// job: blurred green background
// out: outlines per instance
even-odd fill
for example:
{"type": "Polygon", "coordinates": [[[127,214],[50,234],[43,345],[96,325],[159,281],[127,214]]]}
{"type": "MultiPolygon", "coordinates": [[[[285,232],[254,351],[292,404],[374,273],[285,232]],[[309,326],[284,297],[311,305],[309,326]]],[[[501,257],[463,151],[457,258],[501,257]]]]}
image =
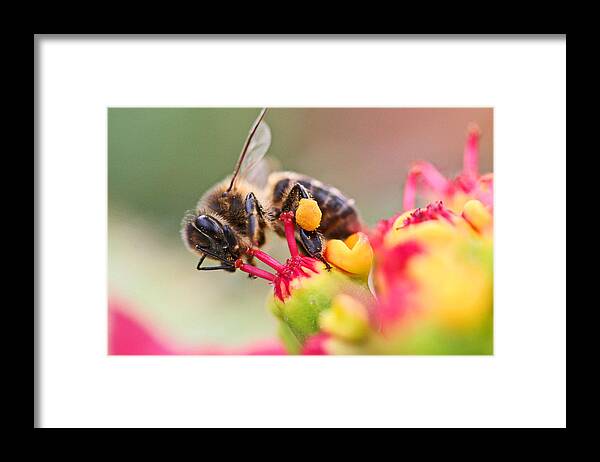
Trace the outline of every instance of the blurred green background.
{"type": "MultiPolygon", "coordinates": [[[[183,345],[214,344],[235,346],[275,336],[275,321],[263,305],[270,288],[263,282],[249,279],[241,273],[196,272],[197,258],[184,247],[179,234],[181,220],[186,210],[193,208],[201,194],[232,171],[249,128],[259,112],[258,108],[108,108],[109,296],[122,301],[132,313],[151,324],[162,335],[183,345]]],[[[400,210],[404,181],[412,160],[429,160],[448,176],[453,176],[461,170],[463,146],[468,122],[477,122],[482,130],[480,168],[482,172],[492,171],[493,113],[492,108],[390,109],[306,109],[272,108],[266,116],[274,138],[268,155],[278,160],[282,169],[300,172],[334,185],[355,200],[365,222],[370,226],[400,210]]],[[[285,259],[285,243],[272,235],[265,249],[285,259]]]]}

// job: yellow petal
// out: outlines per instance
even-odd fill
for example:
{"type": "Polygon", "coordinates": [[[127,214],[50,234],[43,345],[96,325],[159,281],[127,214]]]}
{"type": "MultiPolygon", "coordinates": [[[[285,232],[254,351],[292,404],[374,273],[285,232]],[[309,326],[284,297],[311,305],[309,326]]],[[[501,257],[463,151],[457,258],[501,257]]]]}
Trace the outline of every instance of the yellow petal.
{"type": "Polygon", "coordinates": [[[322,213],[316,201],[312,199],[306,199],[300,199],[298,207],[295,214],[296,223],[302,228],[307,231],[313,231],[319,227],[322,216],[322,213]]]}
{"type": "Polygon", "coordinates": [[[419,289],[419,301],[423,310],[423,314],[441,326],[457,331],[468,331],[478,327],[491,313],[493,282],[492,275],[479,262],[469,261],[450,250],[446,252],[438,252],[434,255],[429,255],[417,257],[411,263],[409,269],[410,277],[418,283],[419,289]]]}
{"type": "Polygon", "coordinates": [[[404,225],[404,221],[405,219],[410,217],[412,213],[416,211],[418,209],[411,209],[401,214],[394,222],[392,229],[399,229],[403,227],[404,225]]]}
{"type": "Polygon", "coordinates": [[[481,232],[490,229],[492,222],[492,216],[488,209],[478,200],[470,200],[463,206],[463,215],[475,229],[481,232]]]}
{"type": "Polygon", "coordinates": [[[359,232],[350,236],[344,241],[334,239],[327,242],[325,253],[326,260],[335,266],[349,273],[366,278],[369,274],[371,268],[373,257],[373,251],[368,239],[364,233],[359,232]]]}
{"type": "Polygon", "coordinates": [[[425,244],[445,244],[452,241],[456,238],[456,231],[453,225],[444,221],[438,220],[431,220],[404,227],[400,227],[392,228],[385,237],[384,241],[386,246],[392,247],[407,241],[415,240],[425,244]]]}
{"type": "Polygon", "coordinates": [[[339,294],[333,299],[331,308],[321,313],[319,317],[319,325],[322,330],[334,336],[347,341],[358,341],[365,338],[368,333],[369,327],[367,310],[363,304],[349,295],[345,294],[339,294]]]}

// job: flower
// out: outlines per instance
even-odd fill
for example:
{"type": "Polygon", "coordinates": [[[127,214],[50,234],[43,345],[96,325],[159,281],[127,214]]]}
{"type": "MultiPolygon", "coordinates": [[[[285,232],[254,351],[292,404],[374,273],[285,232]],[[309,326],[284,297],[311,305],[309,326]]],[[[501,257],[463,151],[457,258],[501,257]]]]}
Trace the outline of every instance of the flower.
{"type": "Polygon", "coordinates": [[[420,178],[427,187],[430,199],[437,200],[441,199],[451,211],[459,213],[467,201],[474,198],[491,208],[493,204],[493,173],[479,175],[478,169],[479,153],[478,147],[480,135],[480,130],[475,124],[471,124],[468,129],[468,133],[464,151],[462,173],[452,180],[448,180],[431,164],[423,161],[415,163],[409,172],[404,190],[403,203],[403,210],[411,210],[415,208],[418,181],[420,178]]]}
{"type": "Polygon", "coordinates": [[[462,214],[456,214],[439,202],[404,213],[395,218],[391,226],[388,221],[379,227],[376,237],[374,282],[379,302],[371,309],[382,333],[379,344],[396,352],[425,353],[473,353],[482,354],[491,352],[493,292],[493,262],[492,219],[491,212],[480,201],[472,200],[465,204],[462,214]]]}
{"type": "Polygon", "coordinates": [[[322,313],[331,309],[338,297],[343,294],[364,301],[365,304],[371,301],[372,296],[367,287],[333,267],[330,271],[325,270],[307,279],[298,280],[290,296],[283,300],[278,297],[276,293],[270,297],[267,303],[271,311],[278,319],[280,323],[280,336],[290,353],[300,353],[307,340],[312,336],[321,332],[322,313]]]}

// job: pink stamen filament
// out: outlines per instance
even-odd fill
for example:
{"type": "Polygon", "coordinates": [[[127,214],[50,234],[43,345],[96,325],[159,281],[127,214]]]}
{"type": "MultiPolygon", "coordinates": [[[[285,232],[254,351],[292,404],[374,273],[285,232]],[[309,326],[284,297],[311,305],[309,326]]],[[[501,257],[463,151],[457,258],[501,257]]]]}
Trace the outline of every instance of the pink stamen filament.
{"type": "Polygon", "coordinates": [[[413,166],[408,175],[403,196],[403,207],[405,211],[415,208],[415,204],[417,185],[417,180],[420,176],[430,188],[438,194],[445,195],[448,190],[449,181],[431,164],[426,162],[419,162],[413,166]]]}
{"type": "Polygon", "coordinates": [[[279,284],[276,286],[275,291],[276,295],[280,300],[284,300],[290,295],[289,288],[289,284],[287,280],[280,280],[279,284]]]}
{"type": "Polygon", "coordinates": [[[271,282],[275,280],[276,276],[269,272],[261,269],[252,265],[244,263],[240,260],[237,260],[235,266],[242,271],[250,274],[267,280],[271,282]]]}
{"type": "Polygon", "coordinates": [[[254,256],[259,260],[266,264],[277,271],[277,272],[281,272],[285,270],[285,266],[278,261],[274,258],[262,251],[257,249],[252,249],[249,253],[254,256]]]}
{"type": "Polygon", "coordinates": [[[412,209],[415,207],[416,197],[416,191],[417,187],[416,182],[418,176],[416,172],[411,171],[408,176],[406,182],[403,195],[403,210],[407,211],[412,209]]]}
{"type": "Polygon", "coordinates": [[[480,131],[477,125],[473,124],[469,126],[467,140],[465,145],[463,161],[463,174],[470,179],[475,179],[478,175],[478,169],[479,151],[478,146],[480,135],[480,131]]]}
{"type": "Polygon", "coordinates": [[[292,211],[288,211],[290,212],[285,212],[280,215],[280,220],[284,221],[285,232],[286,238],[291,256],[296,258],[299,254],[295,237],[295,232],[293,220],[292,220],[294,215],[292,211]]]}

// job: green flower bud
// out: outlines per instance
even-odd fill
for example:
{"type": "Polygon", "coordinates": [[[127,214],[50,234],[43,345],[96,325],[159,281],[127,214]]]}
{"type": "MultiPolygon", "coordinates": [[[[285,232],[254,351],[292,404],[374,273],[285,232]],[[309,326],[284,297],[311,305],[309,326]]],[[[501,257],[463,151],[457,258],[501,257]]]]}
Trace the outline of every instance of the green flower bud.
{"type": "MultiPolygon", "coordinates": [[[[367,287],[333,267],[330,271],[322,270],[308,277],[296,278],[290,284],[289,295],[283,299],[275,294],[268,298],[268,307],[279,320],[281,324],[279,334],[290,353],[299,353],[307,338],[321,331],[320,320],[321,314],[332,308],[333,303],[340,294],[346,294],[350,297],[355,297],[359,299],[368,299],[372,297],[367,287]]],[[[363,329],[362,325],[358,328],[355,319],[351,319],[350,324],[355,323],[349,330],[356,335],[357,331],[363,329]]],[[[324,321],[330,327],[334,325],[335,320],[324,321]]]]}

